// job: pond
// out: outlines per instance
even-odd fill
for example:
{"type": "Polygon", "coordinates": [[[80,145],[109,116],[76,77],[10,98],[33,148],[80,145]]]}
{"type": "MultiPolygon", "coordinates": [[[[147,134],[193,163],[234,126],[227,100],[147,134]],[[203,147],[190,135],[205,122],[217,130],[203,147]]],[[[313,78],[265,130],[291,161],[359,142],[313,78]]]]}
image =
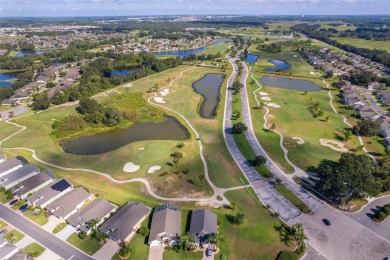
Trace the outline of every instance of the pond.
{"type": "Polygon", "coordinates": [[[0,73],[0,87],[12,86],[12,80],[15,80],[17,77],[17,73],[0,73]]]}
{"type": "Polygon", "coordinates": [[[220,99],[220,89],[224,80],[225,76],[223,74],[213,73],[209,73],[204,76],[200,79],[193,83],[192,86],[195,92],[199,94],[203,97],[202,103],[201,103],[199,112],[201,117],[208,118],[214,118],[216,115],[216,110],[218,106],[220,99]]]}
{"type": "Polygon", "coordinates": [[[251,63],[257,62],[259,56],[258,55],[248,54],[246,56],[246,60],[244,61],[251,63]]]}
{"type": "Polygon", "coordinates": [[[35,53],[34,53],[27,51],[21,51],[15,56],[18,57],[29,56],[34,54],[41,55],[45,52],[47,51],[45,50],[36,50],[35,53]]]}
{"type": "Polygon", "coordinates": [[[122,76],[126,76],[130,73],[137,71],[140,68],[129,68],[127,69],[118,69],[114,70],[111,72],[111,76],[118,75],[122,76]]]}
{"type": "Polygon", "coordinates": [[[99,154],[109,152],[136,141],[149,140],[183,140],[187,139],[191,136],[188,131],[179,121],[174,118],[169,116],[165,116],[165,120],[160,122],[139,122],[127,128],[121,129],[115,129],[107,132],[95,134],[90,136],[82,136],[77,138],[62,142],[61,145],[66,153],[81,155],[86,155],[99,154]]]}
{"type": "Polygon", "coordinates": [[[260,79],[261,84],[267,86],[286,89],[302,91],[314,92],[321,91],[322,87],[313,83],[313,82],[307,80],[303,80],[291,79],[282,77],[264,76],[260,79]]]}
{"type": "Polygon", "coordinates": [[[290,66],[286,61],[282,60],[275,59],[272,59],[268,60],[268,62],[276,66],[274,67],[265,69],[264,71],[267,72],[278,72],[278,71],[290,68],[290,66]]]}

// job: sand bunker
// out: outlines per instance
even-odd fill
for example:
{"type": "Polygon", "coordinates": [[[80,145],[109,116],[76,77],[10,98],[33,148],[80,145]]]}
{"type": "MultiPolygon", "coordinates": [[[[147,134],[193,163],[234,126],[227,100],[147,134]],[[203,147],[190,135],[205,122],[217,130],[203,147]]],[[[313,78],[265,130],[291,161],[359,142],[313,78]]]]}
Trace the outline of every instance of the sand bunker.
{"type": "Polygon", "coordinates": [[[261,99],[263,100],[270,101],[272,99],[269,97],[262,97],[261,99]]]}
{"type": "Polygon", "coordinates": [[[305,143],[305,142],[302,138],[298,137],[292,137],[292,139],[297,141],[298,142],[296,143],[301,145],[305,143]]]}
{"type": "Polygon", "coordinates": [[[164,98],[160,97],[154,97],[155,102],[160,103],[166,103],[164,100],[164,98]]]}
{"type": "Polygon", "coordinates": [[[167,96],[165,95],[169,94],[170,90],[166,88],[167,89],[165,89],[161,91],[160,90],[160,95],[163,96],[167,96]]]}
{"type": "Polygon", "coordinates": [[[145,150],[145,147],[140,147],[137,149],[141,151],[145,150]]]}
{"type": "Polygon", "coordinates": [[[268,96],[268,93],[264,92],[260,92],[258,93],[262,96],[268,96]]]}
{"type": "Polygon", "coordinates": [[[293,57],[297,57],[297,55],[293,55],[293,57]]]}
{"type": "Polygon", "coordinates": [[[310,71],[310,73],[311,75],[315,75],[316,73],[312,71],[310,71]]]}
{"type": "Polygon", "coordinates": [[[268,103],[267,106],[276,108],[280,108],[281,106],[277,104],[273,103],[268,103]]]}
{"type": "Polygon", "coordinates": [[[321,145],[328,147],[334,150],[334,151],[343,152],[347,152],[349,151],[342,142],[337,141],[335,140],[323,139],[319,139],[321,145]]]}
{"type": "Polygon", "coordinates": [[[153,172],[157,171],[161,169],[161,166],[153,166],[149,168],[147,172],[150,173],[155,173],[153,172]]]}
{"type": "Polygon", "coordinates": [[[140,166],[133,163],[132,162],[128,162],[128,164],[127,162],[123,168],[123,171],[126,172],[134,172],[140,169],[140,166]]]}

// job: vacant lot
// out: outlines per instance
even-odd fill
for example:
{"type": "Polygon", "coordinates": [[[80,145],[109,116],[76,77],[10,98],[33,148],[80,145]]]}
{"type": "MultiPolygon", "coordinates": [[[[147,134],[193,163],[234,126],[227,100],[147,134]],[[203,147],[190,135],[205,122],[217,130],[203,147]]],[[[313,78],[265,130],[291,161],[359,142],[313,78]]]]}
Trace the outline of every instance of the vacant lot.
{"type": "Polygon", "coordinates": [[[384,50],[390,53],[390,41],[381,41],[369,40],[357,38],[352,38],[336,37],[331,38],[336,41],[343,44],[347,44],[361,48],[384,50]]]}

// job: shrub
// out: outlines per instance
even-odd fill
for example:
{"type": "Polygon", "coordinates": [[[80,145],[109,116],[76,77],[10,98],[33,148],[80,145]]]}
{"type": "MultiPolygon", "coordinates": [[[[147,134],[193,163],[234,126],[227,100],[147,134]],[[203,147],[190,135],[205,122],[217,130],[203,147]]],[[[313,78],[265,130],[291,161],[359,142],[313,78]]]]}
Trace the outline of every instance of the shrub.
{"type": "Polygon", "coordinates": [[[299,259],[298,255],[294,252],[288,251],[281,251],[278,255],[276,259],[277,260],[297,260],[299,259]]]}
{"type": "Polygon", "coordinates": [[[387,205],[382,208],[384,209],[382,209],[385,214],[390,215],[390,205],[387,205]]]}
{"type": "Polygon", "coordinates": [[[149,232],[149,229],[146,227],[142,227],[138,229],[137,232],[139,234],[143,236],[147,236],[149,232]]]}
{"type": "Polygon", "coordinates": [[[387,217],[387,214],[385,212],[381,211],[379,211],[377,215],[378,219],[383,220],[387,217]]]}
{"type": "Polygon", "coordinates": [[[119,251],[119,255],[123,258],[128,258],[130,254],[130,248],[127,246],[122,247],[119,251]]]}
{"type": "Polygon", "coordinates": [[[276,178],[275,180],[276,184],[280,184],[282,182],[280,178],[276,178]]]}
{"type": "Polygon", "coordinates": [[[169,173],[165,171],[165,172],[162,173],[157,176],[162,177],[163,177],[167,175],[169,173]]]}
{"type": "Polygon", "coordinates": [[[182,148],[186,145],[183,143],[179,143],[177,146],[177,148],[182,148]]]}
{"type": "Polygon", "coordinates": [[[78,236],[80,239],[85,239],[87,236],[86,232],[83,231],[79,233],[78,236]]]}

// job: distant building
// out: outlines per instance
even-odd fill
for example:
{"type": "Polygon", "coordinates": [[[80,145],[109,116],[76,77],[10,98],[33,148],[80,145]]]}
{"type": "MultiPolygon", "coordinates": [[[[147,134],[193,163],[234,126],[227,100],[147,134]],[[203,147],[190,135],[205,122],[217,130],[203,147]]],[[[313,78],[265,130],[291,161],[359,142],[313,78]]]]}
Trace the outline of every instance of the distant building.
{"type": "Polygon", "coordinates": [[[106,234],[109,238],[118,243],[124,242],[128,242],[134,235],[141,225],[142,221],[151,213],[151,209],[143,204],[138,202],[128,202],[103,224],[99,229],[102,233],[106,234]]]}
{"type": "Polygon", "coordinates": [[[51,171],[47,170],[44,171],[39,173],[31,178],[26,180],[19,184],[14,187],[13,186],[12,192],[17,196],[22,199],[27,198],[28,194],[33,193],[44,187],[49,184],[55,180],[55,176],[51,171]]]}
{"type": "Polygon", "coordinates": [[[28,198],[27,197],[27,201],[31,204],[44,208],[52,202],[65,194],[73,189],[73,185],[65,179],[61,179],[48,186],[38,191],[28,198]]]}
{"type": "Polygon", "coordinates": [[[1,177],[9,173],[22,167],[22,162],[15,157],[12,158],[7,160],[6,160],[0,163],[0,177],[1,177]]]}
{"type": "Polygon", "coordinates": [[[62,196],[45,207],[45,208],[55,216],[60,219],[65,220],[83,206],[85,202],[91,198],[91,194],[82,187],[79,187],[74,189],[62,196]]]}
{"type": "Polygon", "coordinates": [[[67,222],[79,230],[84,232],[89,233],[91,229],[89,223],[92,219],[96,219],[98,221],[97,226],[98,226],[103,222],[109,217],[111,213],[115,211],[117,207],[112,204],[105,199],[101,198],[97,198],[89,204],[76,212],[67,219],[67,222]]]}
{"type": "Polygon", "coordinates": [[[208,209],[198,209],[200,210],[195,210],[193,211],[191,216],[190,233],[194,235],[197,244],[201,244],[207,242],[210,235],[212,234],[216,234],[217,232],[217,215],[213,213],[208,209]]]}
{"type": "Polygon", "coordinates": [[[35,164],[29,164],[27,165],[22,167],[0,178],[0,186],[4,187],[5,189],[9,189],[22,182],[38,174],[39,174],[40,170],[35,164]]]}
{"type": "Polygon", "coordinates": [[[157,207],[154,210],[150,232],[149,237],[149,242],[148,242],[150,246],[160,246],[176,244],[178,240],[181,233],[181,212],[180,207],[168,203],[157,207]]]}

